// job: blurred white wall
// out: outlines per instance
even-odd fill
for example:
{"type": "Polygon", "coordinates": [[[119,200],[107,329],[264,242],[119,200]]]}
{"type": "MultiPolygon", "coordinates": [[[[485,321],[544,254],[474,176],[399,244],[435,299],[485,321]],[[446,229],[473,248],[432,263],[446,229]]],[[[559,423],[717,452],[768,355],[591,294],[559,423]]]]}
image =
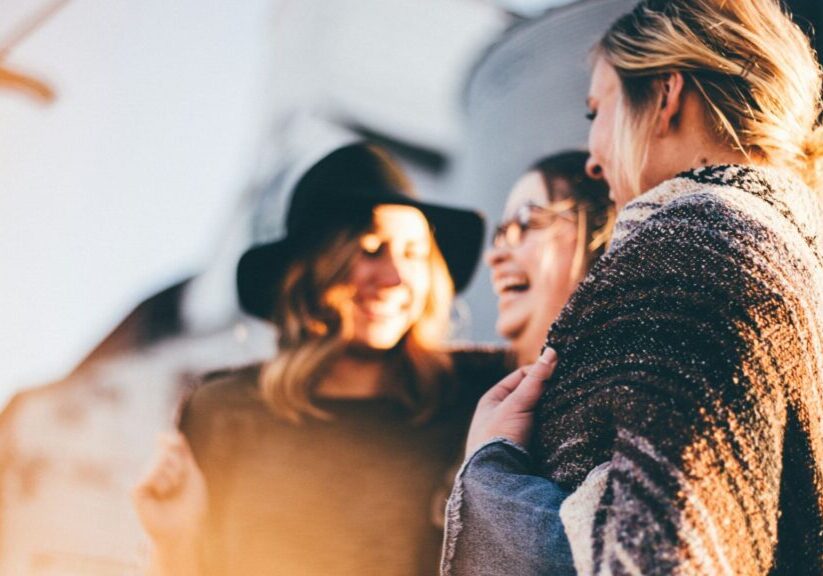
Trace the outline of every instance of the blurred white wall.
{"type": "MultiPolygon", "coordinates": [[[[465,77],[478,55],[506,25],[509,18],[491,2],[475,0],[178,0],[174,1],[70,0],[67,6],[10,54],[7,63],[42,77],[55,87],[59,98],[47,107],[21,94],[0,89],[0,404],[15,389],[64,375],[142,299],[170,283],[206,268],[233,218],[239,195],[269,167],[280,124],[298,111],[309,111],[449,155],[460,143],[460,97],[465,77]]],[[[48,0],[8,0],[0,5],[0,40],[27,16],[46,4],[48,0]]]]}
{"type": "Polygon", "coordinates": [[[576,0],[495,0],[496,4],[514,14],[525,17],[532,17],[540,15],[548,9],[566,5],[576,0]]]}
{"type": "MultiPolygon", "coordinates": [[[[273,0],[139,0],[74,0],[9,55],[7,64],[47,79],[57,91],[58,99],[48,107],[18,93],[0,89],[0,400],[21,385],[56,377],[68,370],[141,299],[160,287],[203,267],[251,169],[261,137],[265,75],[268,67],[271,15],[279,3],[273,0]]],[[[0,39],[45,1],[9,0],[0,5],[0,39]]]]}
{"type": "Polygon", "coordinates": [[[276,119],[297,109],[307,109],[330,118],[364,127],[410,144],[447,154],[454,152],[461,143],[460,124],[461,117],[460,100],[465,80],[478,56],[508,24],[508,17],[492,3],[475,0],[303,0],[284,2],[274,21],[272,52],[277,61],[270,73],[272,116],[276,119]]]}

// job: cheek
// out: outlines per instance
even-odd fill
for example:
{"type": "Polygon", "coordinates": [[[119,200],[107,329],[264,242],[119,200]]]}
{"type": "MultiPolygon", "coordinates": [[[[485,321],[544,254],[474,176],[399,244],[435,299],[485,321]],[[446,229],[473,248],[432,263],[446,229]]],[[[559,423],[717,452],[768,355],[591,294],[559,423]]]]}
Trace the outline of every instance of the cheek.
{"type": "Polygon", "coordinates": [[[532,285],[536,282],[540,282],[545,273],[545,269],[553,258],[554,250],[552,236],[548,230],[530,230],[526,239],[522,244],[512,251],[512,255],[517,264],[527,274],[532,285]]]}
{"type": "Polygon", "coordinates": [[[593,123],[590,129],[589,140],[589,145],[591,153],[599,163],[605,162],[608,150],[609,132],[606,127],[605,118],[598,116],[593,123]]]}
{"type": "Polygon", "coordinates": [[[531,283],[538,281],[542,267],[544,240],[536,237],[530,239],[531,241],[526,242],[513,251],[513,257],[518,264],[527,274],[531,283]]]}
{"type": "Polygon", "coordinates": [[[355,288],[359,288],[369,283],[370,269],[369,263],[364,261],[362,258],[358,258],[346,276],[344,282],[349,285],[355,288]]]}
{"type": "Polygon", "coordinates": [[[415,308],[422,308],[424,305],[432,286],[431,272],[428,263],[417,265],[411,265],[402,273],[405,279],[404,283],[409,289],[416,305],[415,308]]]}
{"type": "Polygon", "coordinates": [[[559,299],[565,299],[569,290],[571,271],[576,243],[572,241],[561,243],[555,241],[548,244],[536,260],[535,264],[533,286],[537,295],[544,301],[559,299]]]}

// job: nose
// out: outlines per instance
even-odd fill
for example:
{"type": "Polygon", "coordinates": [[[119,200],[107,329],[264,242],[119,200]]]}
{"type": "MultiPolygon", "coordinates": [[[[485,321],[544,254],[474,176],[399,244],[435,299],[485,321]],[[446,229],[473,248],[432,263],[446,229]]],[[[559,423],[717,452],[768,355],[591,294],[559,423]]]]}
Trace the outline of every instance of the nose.
{"type": "Polygon", "coordinates": [[[510,255],[510,249],[505,245],[502,242],[501,245],[492,245],[484,254],[484,259],[487,265],[492,268],[506,260],[510,255]]]}
{"type": "Polygon", "coordinates": [[[603,170],[601,165],[590,155],[586,163],[585,167],[585,171],[588,177],[594,180],[603,180],[603,170]]]}
{"type": "Polygon", "coordinates": [[[383,288],[388,288],[400,285],[403,282],[396,256],[391,254],[391,251],[387,250],[378,261],[375,272],[375,282],[378,287],[383,288]]]}

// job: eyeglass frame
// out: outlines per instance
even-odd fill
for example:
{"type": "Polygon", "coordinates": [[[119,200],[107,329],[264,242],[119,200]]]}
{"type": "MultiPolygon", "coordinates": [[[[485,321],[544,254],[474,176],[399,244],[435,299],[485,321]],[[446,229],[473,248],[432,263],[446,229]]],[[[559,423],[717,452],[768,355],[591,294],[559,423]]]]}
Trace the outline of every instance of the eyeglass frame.
{"type": "Polygon", "coordinates": [[[519,247],[523,242],[527,232],[531,230],[544,229],[551,227],[559,218],[572,223],[576,223],[577,213],[576,209],[577,203],[570,198],[564,201],[556,202],[557,206],[543,206],[530,201],[517,208],[513,217],[503,221],[493,228],[490,240],[492,247],[497,248],[505,247],[511,249],[519,247]],[[539,215],[543,221],[536,220],[535,215],[539,215]]]}

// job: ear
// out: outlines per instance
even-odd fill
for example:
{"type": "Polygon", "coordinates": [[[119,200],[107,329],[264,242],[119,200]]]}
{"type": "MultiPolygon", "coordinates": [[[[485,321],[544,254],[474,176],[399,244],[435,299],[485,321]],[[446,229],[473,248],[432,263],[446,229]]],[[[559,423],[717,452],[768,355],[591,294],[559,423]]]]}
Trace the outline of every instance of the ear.
{"type": "Polygon", "coordinates": [[[676,126],[682,103],[684,85],[685,81],[681,72],[676,71],[667,73],[662,77],[661,83],[660,109],[658,118],[656,134],[659,136],[664,136],[670,132],[676,126]]]}

